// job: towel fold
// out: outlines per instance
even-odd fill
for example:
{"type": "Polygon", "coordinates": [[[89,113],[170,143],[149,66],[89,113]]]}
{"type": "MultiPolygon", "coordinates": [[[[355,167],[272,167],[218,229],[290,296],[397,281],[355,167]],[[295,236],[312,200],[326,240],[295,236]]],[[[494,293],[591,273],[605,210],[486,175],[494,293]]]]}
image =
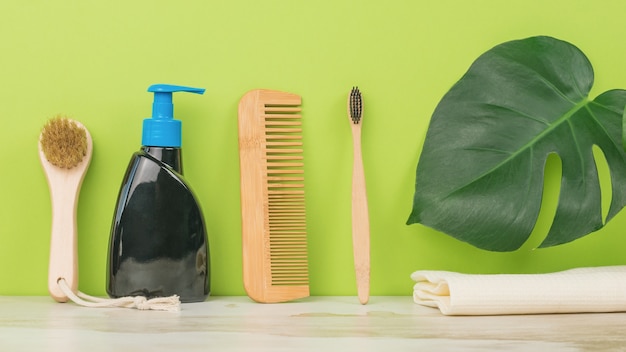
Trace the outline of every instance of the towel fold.
{"type": "Polygon", "coordinates": [[[410,277],[415,281],[413,296],[415,303],[439,309],[443,315],[487,315],[607,312],[626,311],[626,266],[607,266],[592,268],[579,268],[558,272],[542,274],[467,274],[445,271],[416,271],[410,277]]]}

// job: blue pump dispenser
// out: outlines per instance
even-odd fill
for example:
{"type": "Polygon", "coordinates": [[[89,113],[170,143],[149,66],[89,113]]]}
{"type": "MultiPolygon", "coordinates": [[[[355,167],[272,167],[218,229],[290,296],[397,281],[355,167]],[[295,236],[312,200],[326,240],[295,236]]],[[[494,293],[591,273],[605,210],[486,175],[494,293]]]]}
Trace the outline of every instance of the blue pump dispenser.
{"type": "Polygon", "coordinates": [[[152,112],[152,117],[143,120],[142,145],[146,146],[161,147],[181,147],[182,134],[181,121],[173,118],[173,98],[172,96],[174,92],[186,92],[198,94],[203,94],[206,89],[174,85],[160,84],[156,84],[148,87],[148,92],[153,92],[154,96],[152,112]]]}
{"type": "Polygon", "coordinates": [[[121,185],[112,222],[107,263],[107,293],[114,298],[130,296],[160,297],[178,295],[182,302],[202,302],[210,293],[210,271],[209,244],[203,214],[198,200],[183,175],[181,136],[181,121],[173,119],[172,93],[177,92],[188,92],[202,94],[204,89],[170,85],[159,84],[148,87],[148,91],[154,93],[152,117],[143,121],[142,146],[131,158],[121,185]]]}

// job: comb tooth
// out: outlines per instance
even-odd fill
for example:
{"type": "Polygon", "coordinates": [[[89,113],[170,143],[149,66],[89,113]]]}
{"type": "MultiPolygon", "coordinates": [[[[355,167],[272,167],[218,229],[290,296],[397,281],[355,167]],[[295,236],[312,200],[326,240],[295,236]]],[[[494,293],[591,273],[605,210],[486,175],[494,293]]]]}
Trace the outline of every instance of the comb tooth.
{"type": "Polygon", "coordinates": [[[290,221],[283,219],[275,219],[272,217],[269,218],[273,221],[269,226],[270,230],[271,229],[281,230],[283,233],[289,231],[297,231],[306,230],[306,225],[303,220],[294,221],[290,221]]]}
{"type": "Polygon", "coordinates": [[[305,220],[303,216],[300,218],[293,218],[275,215],[270,215],[270,219],[274,222],[269,226],[272,228],[280,229],[284,231],[297,230],[301,230],[306,229],[306,225],[304,221],[305,220]]]}
{"type": "Polygon", "coordinates": [[[270,161],[273,160],[302,160],[303,158],[302,156],[292,155],[268,155],[267,157],[266,155],[266,160],[270,161]]]}
{"type": "Polygon", "coordinates": [[[299,188],[304,189],[304,184],[302,183],[296,183],[296,181],[278,183],[278,181],[273,181],[275,182],[268,182],[268,189],[271,189],[277,191],[281,189],[281,188],[289,188],[284,190],[289,191],[290,191],[294,188],[299,188]],[[284,187],[282,187],[282,185],[287,185],[284,187]]]}
{"type": "Polygon", "coordinates": [[[308,275],[306,266],[302,265],[296,265],[285,263],[281,263],[278,265],[272,265],[273,279],[286,280],[308,280],[308,275]],[[284,273],[289,272],[292,274],[287,277],[284,273]],[[285,270],[278,271],[277,269],[282,269],[284,268],[285,270]],[[301,275],[294,275],[295,272],[301,275]],[[275,275],[282,273],[284,275],[275,275]]]}
{"type": "Polygon", "coordinates": [[[301,224],[295,223],[297,224],[283,224],[285,225],[277,224],[273,224],[270,228],[280,232],[281,235],[286,235],[293,232],[297,232],[306,231],[306,226],[305,224],[301,224]]]}
{"type": "Polygon", "coordinates": [[[287,128],[266,128],[267,136],[292,136],[289,134],[284,134],[287,133],[293,133],[291,134],[297,133],[301,133],[303,129],[287,128]]]}
{"type": "Polygon", "coordinates": [[[278,267],[274,269],[274,271],[277,275],[275,276],[281,276],[285,277],[286,276],[292,276],[306,275],[306,272],[303,272],[303,270],[293,269],[289,267],[285,268],[278,267]]]}
{"type": "Polygon", "coordinates": [[[270,182],[292,181],[298,182],[299,181],[304,181],[304,178],[302,177],[286,176],[288,177],[269,176],[268,176],[267,180],[270,182]]]}
{"type": "Polygon", "coordinates": [[[306,264],[306,258],[304,258],[299,261],[280,261],[281,258],[275,258],[274,261],[275,264],[272,267],[273,272],[292,273],[297,273],[302,274],[302,279],[308,279],[306,264]]]}
{"type": "Polygon", "coordinates": [[[265,149],[266,154],[275,153],[295,154],[300,154],[304,151],[302,149],[290,148],[280,149],[282,148],[268,148],[270,149],[265,149]]]}
{"type": "Polygon", "coordinates": [[[292,229],[296,230],[297,229],[301,229],[305,228],[304,217],[298,218],[292,218],[283,216],[275,215],[270,215],[269,219],[273,220],[269,227],[282,228],[286,230],[292,229]]]}
{"type": "Polygon", "coordinates": [[[304,252],[306,249],[306,243],[286,243],[271,241],[270,243],[271,247],[275,250],[280,250],[290,252],[296,252],[300,251],[304,252]]]}
{"type": "Polygon", "coordinates": [[[276,253],[274,253],[271,255],[274,259],[273,263],[278,266],[279,265],[285,265],[291,263],[299,263],[306,264],[307,260],[307,256],[306,253],[301,251],[301,252],[296,253],[292,256],[283,255],[276,253]]]}
{"type": "MultiPolygon", "coordinates": [[[[268,146],[302,146],[302,143],[300,142],[294,142],[274,141],[269,141],[265,144],[268,146]]],[[[297,136],[299,137],[294,136],[292,139],[301,139],[301,137],[297,136]]],[[[280,139],[288,139],[283,137],[283,138],[280,139]]],[[[274,139],[276,138],[271,138],[274,139]]]]}
{"type": "Polygon", "coordinates": [[[304,224],[304,210],[296,210],[296,212],[285,213],[283,209],[278,212],[269,212],[271,218],[275,220],[281,222],[277,222],[277,224],[284,223],[300,223],[304,224]]]}
{"type": "MultiPolygon", "coordinates": [[[[281,167],[302,167],[304,166],[302,162],[282,162],[268,161],[267,165],[269,169],[271,166],[272,168],[281,167]]],[[[267,170],[270,171],[275,171],[273,170],[267,170]]]]}
{"type": "Polygon", "coordinates": [[[288,119],[301,119],[301,115],[300,114],[280,113],[267,113],[262,115],[262,119],[269,121],[290,120],[288,119]]]}
{"type": "Polygon", "coordinates": [[[268,210],[279,212],[284,212],[287,208],[290,209],[294,209],[293,211],[303,212],[304,211],[304,207],[302,202],[295,202],[291,201],[287,202],[278,202],[270,201],[266,204],[268,205],[268,210]]]}
{"type": "Polygon", "coordinates": [[[304,210],[305,208],[303,203],[302,202],[298,202],[290,201],[286,200],[288,201],[281,201],[283,202],[278,201],[274,202],[268,202],[272,208],[270,209],[279,210],[286,210],[297,211],[304,210]]]}
{"type": "Polygon", "coordinates": [[[272,237],[276,236],[275,238],[279,239],[280,238],[301,238],[303,241],[306,237],[306,233],[305,229],[299,228],[301,229],[276,230],[272,237]]]}
{"type": "Polygon", "coordinates": [[[288,121],[282,120],[266,120],[265,125],[268,126],[300,126],[302,125],[301,121],[297,120],[296,121],[286,120],[288,121]]]}
{"type": "Polygon", "coordinates": [[[278,243],[272,242],[274,243],[270,243],[271,249],[272,247],[272,251],[281,251],[287,253],[295,253],[302,252],[302,253],[306,252],[306,244],[296,244],[288,243],[284,244],[278,243]]]}
{"type": "Polygon", "coordinates": [[[269,229],[274,229],[284,231],[290,231],[303,230],[307,229],[305,224],[295,223],[286,223],[282,224],[280,223],[277,223],[270,225],[269,229]]]}
{"type": "Polygon", "coordinates": [[[265,138],[266,142],[267,140],[278,139],[297,139],[301,140],[302,138],[302,136],[294,134],[293,135],[285,134],[268,134],[265,138]]]}
{"type": "Polygon", "coordinates": [[[304,170],[296,170],[280,169],[277,169],[273,170],[267,170],[267,174],[269,175],[278,174],[300,174],[304,173],[304,170]]]}
{"type": "Polygon", "coordinates": [[[277,209],[274,207],[270,207],[269,212],[271,215],[278,216],[287,216],[289,215],[294,216],[304,214],[304,209],[295,209],[293,210],[283,207],[277,209]]]}
{"type": "Polygon", "coordinates": [[[274,266],[281,266],[292,265],[295,267],[300,267],[300,266],[304,267],[307,263],[307,258],[306,253],[300,252],[290,256],[277,254],[272,255],[273,261],[274,266]]]}
{"type": "Polygon", "coordinates": [[[293,113],[297,113],[301,112],[301,108],[297,106],[288,105],[280,104],[265,104],[264,107],[265,114],[262,116],[271,115],[283,114],[287,114],[296,115],[293,113]]]}
{"type": "Polygon", "coordinates": [[[295,226],[297,225],[304,226],[304,216],[296,217],[294,216],[298,214],[286,214],[270,214],[270,219],[274,220],[270,226],[278,226],[276,227],[285,226],[295,226]]]}
{"type": "Polygon", "coordinates": [[[286,271],[277,271],[278,268],[272,267],[273,274],[272,283],[279,282],[292,282],[301,281],[308,282],[308,274],[305,267],[301,268],[298,268],[298,270],[286,271]]]}
{"type": "Polygon", "coordinates": [[[306,278],[307,273],[303,270],[280,270],[280,268],[273,268],[274,275],[274,279],[275,281],[282,280],[290,281],[301,280],[305,280],[306,278]]]}
{"type": "Polygon", "coordinates": [[[274,211],[277,215],[280,214],[285,214],[283,213],[287,210],[295,212],[291,214],[297,214],[305,211],[304,206],[301,206],[300,203],[282,203],[284,202],[279,203],[275,203],[269,202],[268,205],[270,213],[270,214],[274,214],[274,211]]]}
{"type": "Polygon", "coordinates": [[[304,191],[297,190],[289,191],[281,190],[279,191],[269,190],[267,193],[275,197],[282,197],[287,196],[304,194],[304,191]]]}
{"type": "Polygon", "coordinates": [[[274,199],[274,198],[268,200],[268,205],[274,210],[278,211],[288,209],[296,211],[304,210],[304,203],[301,199],[278,198],[274,199]]]}
{"type": "Polygon", "coordinates": [[[275,224],[271,224],[270,226],[275,225],[280,226],[283,224],[288,224],[291,226],[300,224],[304,224],[304,212],[300,210],[300,213],[286,213],[282,212],[278,213],[269,213],[271,219],[275,220],[275,224]]]}
{"type": "MultiPolygon", "coordinates": [[[[283,235],[282,235],[276,238],[282,238],[287,239],[287,238],[291,239],[296,238],[300,240],[304,243],[305,235],[306,234],[300,233],[287,233],[283,235]]],[[[273,253],[273,255],[276,255],[276,253],[273,253]]],[[[292,257],[288,257],[287,259],[291,258],[292,257]]],[[[306,254],[306,252],[302,252],[305,254],[306,254]]]]}
{"type": "MultiPolygon", "coordinates": [[[[275,234],[285,234],[289,232],[298,232],[306,230],[306,225],[303,218],[296,221],[292,221],[283,219],[275,219],[270,216],[269,218],[272,222],[269,226],[270,229],[275,229],[281,232],[275,234]]],[[[269,234],[272,235],[274,234],[269,234]]]]}
{"type": "Polygon", "coordinates": [[[308,286],[308,278],[307,280],[297,281],[293,280],[285,282],[284,283],[279,281],[272,281],[272,285],[277,286],[308,286]]]}
{"type": "Polygon", "coordinates": [[[279,217],[286,218],[290,220],[304,220],[304,216],[305,210],[303,209],[296,209],[294,210],[282,208],[277,209],[273,208],[270,203],[269,210],[269,214],[275,219],[279,219],[279,217]]]}
{"type": "Polygon", "coordinates": [[[299,197],[304,197],[301,195],[295,195],[291,194],[293,195],[272,195],[268,197],[268,203],[270,206],[281,205],[293,206],[295,204],[304,204],[304,199],[300,199],[299,197]]]}
{"type": "Polygon", "coordinates": [[[283,253],[278,252],[272,253],[271,257],[273,258],[273,266],[284,266],[289,265],[293,263],[301,264],[303,267],[307,261],[307,256],[306,252],[301,250],[291,255],[283,253]]]}
{"type": "MultiPolygon", "coordinates": [[[[306,233],[302,231],[293,231],[289,232],[285,232],[284,234],[280,234],[280,232],[278,237],[276,237],[277,239],[284,238],[288,238],[292,239],[295,238],[300,239],[303,241],[307,240],[306,239],[306,233]]],[[[293,257],[287,257],[283,259],[290,259],[293,257]]],[[[275,254],[277,253],[272,253],[275,254]]]]}
{"type": "Polygon", "coordinates": [[[297,268],[305,268],[306,262],[307,261],[305,249],[300,249],[296,251],[292,251],[292,253],[286,252],[281,252],[277,251],[271,256],[274,258],[272,266],[292,269],[297,268]],[[291,266],[290,268],[287,266],[291,266]]]}
{"type": "Polygon", "coordinates": [[[303,213],[270,213],[270,218],[275,220],[275,225],[289,224],[291,226],[300,224],[304,224],[304,218],[303,213]]]}
{"type": "Polygon", "coordinates": [[[276,240],[287,240],[285,239],[294,240],[298,240],[303,242],[306,248],[306,236],[305,232],[306,230],[304,226],[299,227],[301,228],[288,228],[286,229],[274,227],[270,230],[276,233],[272,233],[272,239],[269,243],[275,243],[276,240]]]}
{"type": "Polygon", "coordinates": [[[308,281],[308,274],[305,267],[301,268],[298,268],[299,270],[277,272],[277,267],[272,267],[273,276],[272,278],[272,282],[282,281],[286,281],[290,282],[295,281],[308,281]]]}
{"type": "Polygon", "coordinates": [[[298,156],[302,156],[302,153],[298,153],[299,149],[279,148],[274,149],[272,148],[268,148],[266,149],[265,150],[265,155],[268,157],[277,155],[282,154],[286,154],[298,156]]]}

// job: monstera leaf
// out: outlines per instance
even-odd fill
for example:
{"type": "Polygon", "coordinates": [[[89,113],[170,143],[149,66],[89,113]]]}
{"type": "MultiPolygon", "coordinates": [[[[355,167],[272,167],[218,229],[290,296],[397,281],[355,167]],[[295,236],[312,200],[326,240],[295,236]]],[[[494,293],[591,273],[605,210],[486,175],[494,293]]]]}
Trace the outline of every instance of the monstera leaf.
{"type": "Polygon", "coordinates": [[[601,208],[601,191],[592,147],[596,145],[602,150],[610,170],[612,189],[612,198],[606,221],[615,216],[626,204],[626,154],[622,146],[622,116],[626,102],[626,90],[610,90],[589,101],[588,95],[593,83],[593,69],[585,55],[573,45],[551,37],[539,36],[501,44],[481,55],[442,99],[433,114],[418,164],[413,209],[407,223],[420,223],[483,249],[494,251],[511,251],[517,249],[527,240],[535,225],[541,205],[544,171],[547,157],[553,153],[559,156],[563,169],[557,210],[551,227],[541,247],[559,245],[579,238],[599,229],[604,225],[601,208]]]}

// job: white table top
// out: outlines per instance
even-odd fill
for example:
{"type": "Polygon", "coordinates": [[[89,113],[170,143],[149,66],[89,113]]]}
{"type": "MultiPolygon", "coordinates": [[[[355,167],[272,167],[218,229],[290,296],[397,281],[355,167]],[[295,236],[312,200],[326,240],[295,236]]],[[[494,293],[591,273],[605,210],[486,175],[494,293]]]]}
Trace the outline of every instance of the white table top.
{"type": "Polygon", "coordinates": [[[360,305],[356,297],[312,297],[295,302],[276,304],[258,304],[245,297],[211,297],[204,303],[183,304],[180,312],[141,311],[121,308],[84,308],[71,303],[60,304],[47,297],[0,297],[0,351],[83,351],[92,352],[151,351],[323,351],[486,351],[626,351],[626,313],[459,317],[442,316],[438,310],[416,305],[409,296],[397,297],[372,297],[367,305],[360,305]]]}

